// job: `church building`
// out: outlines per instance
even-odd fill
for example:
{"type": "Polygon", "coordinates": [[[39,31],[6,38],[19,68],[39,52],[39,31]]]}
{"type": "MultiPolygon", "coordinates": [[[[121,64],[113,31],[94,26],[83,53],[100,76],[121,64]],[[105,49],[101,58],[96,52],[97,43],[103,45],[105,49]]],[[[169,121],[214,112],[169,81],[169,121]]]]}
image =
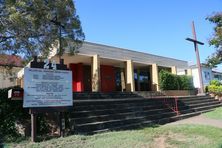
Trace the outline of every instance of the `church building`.
{"type": "MultiPolygon", "coordinates": [[[[163,69],[167,70],[172,73],[175,74],[186,71],[188,69],[188,65],[187,61],[184,61],[167,57],[159,56],[141,52],[126,49],[104,45],[88,42],[84,42],[83,44],[74,55],[70,55],[68,47],[65,52],[61,58],[64,59],[64,62],[72,72],[72,76],[73,92],[105,92],[126,91],[130,92],[139,91],[159,91],[159,82],[158,73],[163,69]]],[[[54,55],[50,55],[50,59],[59,62],[59,57],[54,55]]],[[[22,77],[21,73],[22,72],[18,73],[18,77],[22,77]]]]}

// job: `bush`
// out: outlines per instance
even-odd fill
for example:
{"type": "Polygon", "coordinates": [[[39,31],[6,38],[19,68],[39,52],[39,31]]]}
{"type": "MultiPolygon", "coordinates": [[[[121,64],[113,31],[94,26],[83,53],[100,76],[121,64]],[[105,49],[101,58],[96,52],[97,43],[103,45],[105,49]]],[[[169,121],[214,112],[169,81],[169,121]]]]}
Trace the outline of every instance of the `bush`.
{"type": "Polygon", "coordinates": [[[210,85],[208,87],[208,91],[211,93],[213,93],[217,95],[221,95],[222,93],[222,84],[217,80],[211,80],[210,85]]]}
{"type": "Polygon", "coordinates": [[[217,80],[211,80],[210,83],[210,85],[220,86],[222,84],[217,80]]]}
{"type": "Polygon", "coordinates": [[[180,84],[181,90],[190,90],[194,89],[192,76],[180,75],[182,76],[177,76],[181,78],[180,79],[181,83],[180,84]]]}
{"type": "Polygon", "coordinates": [[[159,75],[160,79],[160,86],[161,90],[190,90],[194,89],[192,77],[184,75],[180,76],[181,75],[176,75],[166,71],[162,70],[161,70],[159,75]]]}
{"type": "Polygon", "coordinates": [[[6,88],[4,89],[0,89],[0,126],[0,134],[2,134],[1,137],[15,137],[19,136],[19,135],[16,130],[15,123],[18,120],[24,120],[28,118],[29,116],[27,111],[22,108],[22,101],[12,101],[9,99],[8,98],[8,90],[12,88],[6,88]]]}
{"type": "MultiPolygon", "coordinates": [[[[28,109],[24,109],[23,106],[22,101],[17,101],[8,99],[8,90],[16,87],[9,87],[11,88],[0,89],[0,138],[2,138],[2,140],[8,139],[11,140],[15,139],[20,136],[21,136],[17,131],[15,124],[17,121],[21,123],[26,123],[28,120],[30,123],[30,116],[28,112],[28,109]]],[[[38,115],[37,125],[38,127],[38,134],[42,134],[47,132],[47,125],[44,118],[43,119],[43,115],[38,115]]]]}
{"type": "Polygon", "coordinates": [[[209,85],[208,87],[208,91],[212,93],[214,92],[215,94],[217,91],[218,86],[214,85],[209,85]]]}

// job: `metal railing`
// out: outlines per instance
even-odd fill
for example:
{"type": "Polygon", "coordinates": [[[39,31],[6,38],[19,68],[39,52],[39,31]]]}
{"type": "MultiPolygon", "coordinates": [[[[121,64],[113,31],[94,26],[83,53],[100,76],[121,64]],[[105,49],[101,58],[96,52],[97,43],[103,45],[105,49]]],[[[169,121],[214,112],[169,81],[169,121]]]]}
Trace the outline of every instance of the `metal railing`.
{"type": "Polygon", "coordinates": [[[178,97],[165,97],[163,100],[164,105],[165,105],[177,114],[177,116],[181,114],[180,113],[178,107],[178,97]]]}

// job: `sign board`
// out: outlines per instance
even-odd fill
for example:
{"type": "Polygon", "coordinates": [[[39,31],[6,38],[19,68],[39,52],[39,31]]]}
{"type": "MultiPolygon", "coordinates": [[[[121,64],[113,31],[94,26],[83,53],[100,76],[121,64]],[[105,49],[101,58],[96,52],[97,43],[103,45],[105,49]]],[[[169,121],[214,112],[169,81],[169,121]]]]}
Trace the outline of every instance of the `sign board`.
{"type": "Polygon", "coordinates": [[[62,70],[41,69],[39,68],[25,68],[24,73],[24,94],[23,107],[25,108],[46,107],[57,107],[72,106],[73,104],[72,83],[72,71],[62,70]]]}
{"type": "Polygon", "coordinates": [[[14,88],[9,90],[8,91],[8,98],[12,100],[23,100],[23,92],[24,94],[23,89],[19,88],[14,88]]]}

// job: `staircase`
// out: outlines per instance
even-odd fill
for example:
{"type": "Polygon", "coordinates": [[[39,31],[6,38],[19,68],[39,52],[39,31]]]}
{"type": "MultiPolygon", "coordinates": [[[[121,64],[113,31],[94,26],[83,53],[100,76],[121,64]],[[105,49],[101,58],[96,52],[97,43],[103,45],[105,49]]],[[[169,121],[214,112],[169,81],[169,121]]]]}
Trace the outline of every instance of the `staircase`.
{"type": "MultiPolygon", "coordinates": [[[[204,112],[210,111],[217,107],[221,106],[220,102],[208,96],[198,96],[182,97],[178,98],[178,105],[179,115],[163,103],[165,96],[161,96],[153,98],[142,97],[141,95],[132,93],[120,92],[114,93],[74,93],[74,104],[73,111],[69,113],[69,132],[72,134],[91,134],[108,131],[119,130],[132,129],[153,124],[162,124],[186,118],[200,114],[204,112]]],[[[168,97],[168,101],[170,98],[173,102],[174,98],[168,97]]]]}
{"type": "Polygon", "coordinates": [[[221,102],[217,100],[216,101],[213,97],[207,96],[193,96],[189,97],[183,97],[179,98],[178,103],[180,115],[177,117],[172,118],[177,120],[190,117],[201,114],[202,113],[214,110],[217,106],[218,107],[222,106],[221,102]]]}

